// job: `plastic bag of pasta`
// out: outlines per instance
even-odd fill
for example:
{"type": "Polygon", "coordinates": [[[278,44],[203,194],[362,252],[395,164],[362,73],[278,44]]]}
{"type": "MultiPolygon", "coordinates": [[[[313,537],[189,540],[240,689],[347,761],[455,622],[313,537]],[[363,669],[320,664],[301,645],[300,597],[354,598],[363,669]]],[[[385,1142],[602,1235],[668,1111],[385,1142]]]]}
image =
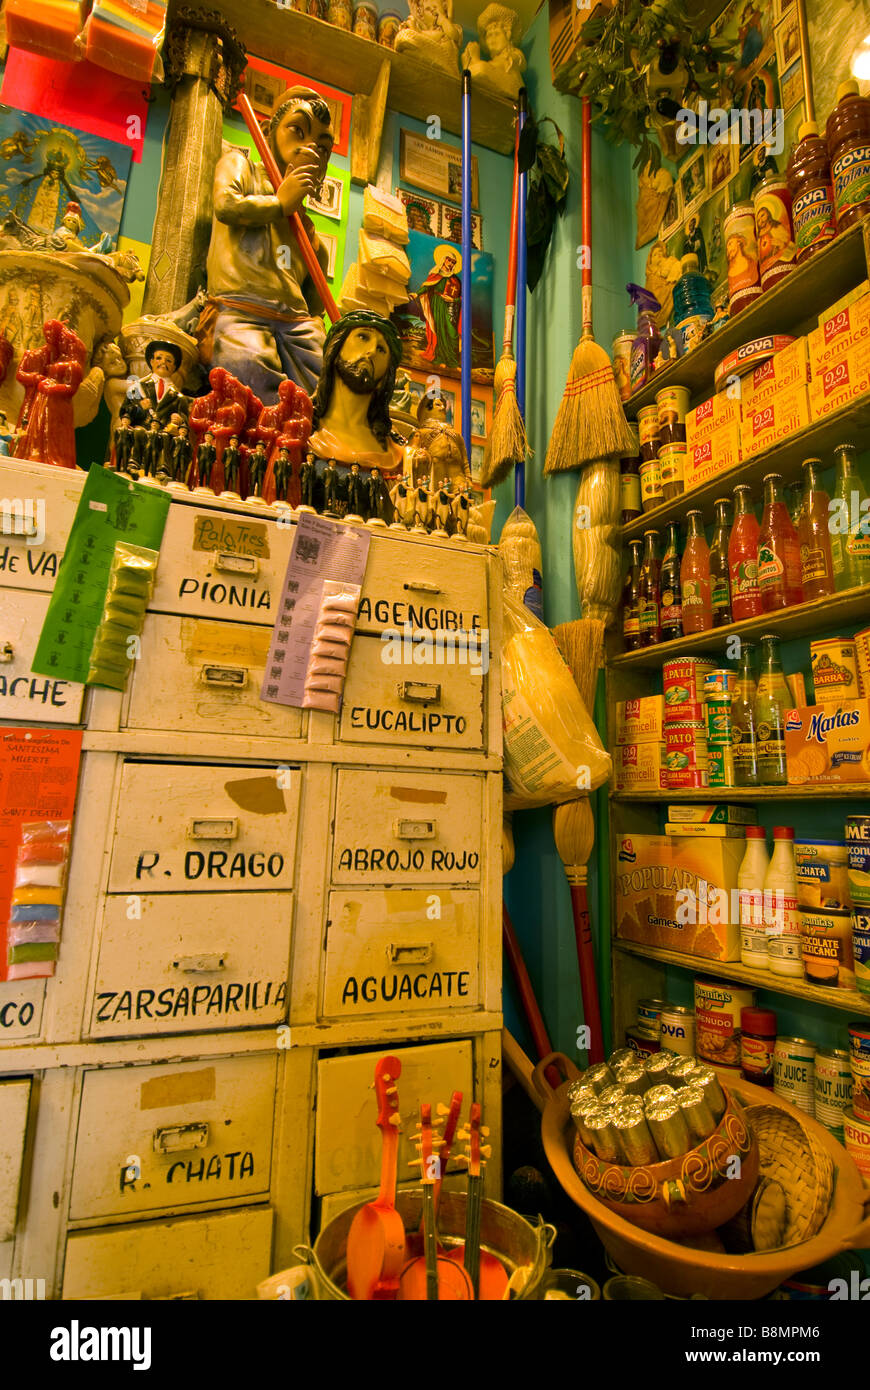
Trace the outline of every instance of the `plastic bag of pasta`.
{"type": "Polygon", "coordinates": [[[612,764],[572,677],[547,627],[508,595],[504,595],[504,643],[502,653],[502,686],[505,792],[506,810],[568,801],[601,786],[610,775],[612,764]]]}

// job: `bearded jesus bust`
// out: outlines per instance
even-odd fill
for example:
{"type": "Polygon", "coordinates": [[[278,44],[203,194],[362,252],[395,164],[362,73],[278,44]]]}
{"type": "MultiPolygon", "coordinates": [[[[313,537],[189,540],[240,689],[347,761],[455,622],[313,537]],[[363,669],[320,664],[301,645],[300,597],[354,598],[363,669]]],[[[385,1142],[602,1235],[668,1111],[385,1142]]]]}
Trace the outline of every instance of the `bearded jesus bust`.
{"type": "Polygon", "coordinates": [[[388,476],[398,471],[402,457],[401,441],[392,433],[389,408],[402,347],[392,322],[375,313],[361,310],[346,314],[331,327],[325,342],[323,368],[313,402],[313,430],[308,447],[320,458],[330,458],[348,467],[355,462],[364,470],[376,467],[388,476]]]}

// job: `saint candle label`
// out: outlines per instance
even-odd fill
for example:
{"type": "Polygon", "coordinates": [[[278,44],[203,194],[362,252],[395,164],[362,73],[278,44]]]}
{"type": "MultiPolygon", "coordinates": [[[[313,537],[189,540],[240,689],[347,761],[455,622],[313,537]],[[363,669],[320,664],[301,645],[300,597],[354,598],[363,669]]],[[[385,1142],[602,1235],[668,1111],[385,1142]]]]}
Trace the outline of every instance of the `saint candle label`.
{"type": "Polygon", "coordinates": [[[349,974],[342,987],[341,1006],[362,1008],[369,1004],[410,1004],[414,1001],[456,1001],[469,997],[470,970],[434,971],[421,970],[412,974],[395,972],[378,977],[370,976],[359,978],[349,974]]]}
{"type": "Polygon", "coordinates": [[[147,1019],[203,1017],[251,1013],[267,1009],[281,1011],[285,1006],[287,981],[255,981],[173,986],[157,990],[144,988],[97,993],[94,1024],[147,1019]]]}
{"type": "Polygon", "coordinates": [[[480,857],[477,851],[455,852],[449,849],[409,847],[389,848],[373,846],[346,846],[341,849],[338,862],[339,870],[361,873],[403,872],[420,871],[458,873],[475,870],[479,867],[480,857]]]}
{"type": "Polygon", "coordinates": [[[267,525],[213,515],[198,514],[194,519],[192,550],[203,552],[223,552],[259,558],[270,558],[270,551],[267,525]]]}
{"type": "MultiPolygon", "coordinates": [[[[281,853],[275,852],[268,855],[260,851],[232,851],[221,850],[199,851],[185,851],[181,872],[186,882],[200,879],[221,880],[270,877],[279,878],[283,872],[285,860],[281,853]]],[[[149,849],[139,851],[136,861],[135,876],[137,880],[153,878],[161,857],[161,852],[149,849]]],[[[159,872],[161,876],[168,878],[173,876],[173,869],[162,867],[159,872]]]]}
{"type": "Polygon", "coordinates": [[[19,577],[25,576],[48,578],[56,577],[61,557],[53,551],[18,548],[10,545],[0,548],[0,574],[7,574],[19,577]]]}

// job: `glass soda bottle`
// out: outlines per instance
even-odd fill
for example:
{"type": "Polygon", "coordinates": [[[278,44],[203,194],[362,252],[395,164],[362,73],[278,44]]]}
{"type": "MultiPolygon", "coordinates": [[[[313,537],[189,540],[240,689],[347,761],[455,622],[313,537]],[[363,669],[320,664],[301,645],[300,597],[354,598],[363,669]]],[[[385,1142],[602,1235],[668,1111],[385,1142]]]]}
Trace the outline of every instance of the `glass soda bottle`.
{"type": "Polygon", "coordinates": [[[743,641],[741,648],[740,666],[736,681],[732,707],[732,740],[735,780],[737,786],[755,786],[759,785],[758,750],[755,714],[756,684],[753,669],[754,644],[743,641]]]}
{"type": "Polygon", "coordinates": [[[687,513],[688,533],[681,564],[682,621],[684,635],[699,633],[712,628],[710,556],[704,532],[702,514],[698,509],[687,513]]]}
{"type": "Polygon", "coordinates": [[[803,464],[803,498],[798,527],[804,602],[808,602],[833,593],[834,585],[830,532],[831,517],[828,493],[821,487],[820,474],[822,465],[819,459],[808,459],[803,464]]]}
{"type": "Polygon", "coordinates": [[[630,546],[630,563],[623,590],[623,634],[626,652],[639,649],[641,644],[639,618],[639,587],[642,546],[641,541],[631,541],[630,546]]]}
{"type": "Polygon", "coordinates": [[[660,569],[658,550],[658,532],[653,529],[644,532],[644,553],[639,577],[638,604],[640,639],[640,647],[647,647],[658,644],[661,640],[660,621],[660,591],[659,587],[660,569]]]}
{"type": "Polygon", "coordinates": [[[720,498],[715,500],[715,528],[710,547],[710,560],[712,624],[714,628],[723,626],[732,622],[731,596],[730,591],[728,554],[731,522],[729,514],[730,506],[730,498],[720,498]]]}
{"type": "Polygon", "coordinates": [[[797,533],[790,517],[782,495],[782,477],[777,474],[768,474],[764,480],[764,508],[758,537],[758,579],[763,611],[772,612],[802,603],[800,551],[797,533]]]}
{"type": "Polygon", "coordinates": [[[672,522],[668,524],[666,547],[660,575],[661,617],[661,636],[663,641],[673,640],[683,635],[680,572],[681,567],[678,525],[672,522]]]}
{"type": "Polygon", "coordinates": [[[751,489],[746,484],[734,488],[735,516],[729,539],[728,556],[732,618],[735,623],[760,615],[763,611],[758,582],[758,547],[759,525],[753,510],[751,489]]]}
{"type": "Polygon", "coordinates": [[[834,582],[837,591],[870,583],[870,500],[857,466],[855,445],[844,444],[835,448],[835,484],[833,497],[830,503],[830,533],[834,582]]]}
{"type": "Polygon", "coordinates": [[[783,673],[779,650],[780,638],[775,635],[765,635],[760,638],[761,652],[760,672],[756,690],[754,710],[758,751],[758,778],[761,785],[787,785],[785,745],[785,711],[794,705],[783,673]]]}

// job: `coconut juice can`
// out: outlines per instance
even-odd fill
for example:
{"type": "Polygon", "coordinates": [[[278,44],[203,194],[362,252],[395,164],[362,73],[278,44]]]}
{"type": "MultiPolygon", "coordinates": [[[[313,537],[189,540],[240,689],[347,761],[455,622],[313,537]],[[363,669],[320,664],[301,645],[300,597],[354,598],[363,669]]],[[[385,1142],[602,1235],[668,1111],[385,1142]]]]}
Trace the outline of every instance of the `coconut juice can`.
{"type": "Polygon", "coordinates": [[[814,1064],[816,1045],[809,1040],[797,1037],[777,1037],[774,1049],[774,1092],[810,1116],[814,1116],[814,1064]]]}

